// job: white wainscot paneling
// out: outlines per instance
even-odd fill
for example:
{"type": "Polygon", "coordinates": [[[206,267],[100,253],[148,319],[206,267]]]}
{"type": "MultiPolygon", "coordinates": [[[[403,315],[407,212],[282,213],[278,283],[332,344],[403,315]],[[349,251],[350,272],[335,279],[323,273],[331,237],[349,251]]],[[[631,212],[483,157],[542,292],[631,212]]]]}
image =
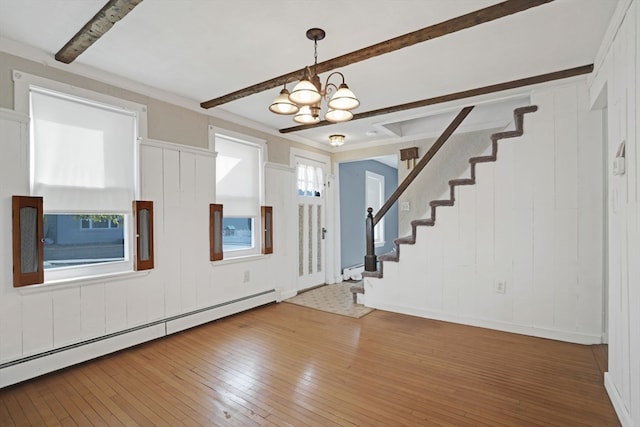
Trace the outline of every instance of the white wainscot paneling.
{"type": "Polygon", "coordinates": [[[23,355],[29,355],[49,350],[53,348],[53,308],[51,292],[43,292],[27,295],[23,295],[21,299],[22,315],[23,351],[23,355]]]}
{"type": "Polygon", "coordinates": [[[194,233],[188,245],[194,248],[194,265],[197,305],[201,307],[213,304],[215,300],[215,290],[213,286],[213,276],[208,254],[209,254],[209,204],[214,201],[213,192],[215,180],[215,157],[211,155],[198,155],[195,160],[195,189],[193,211],[194,233]]]}
{"type": "Polygon", "coordinates": [[[578,115],[577,111],[561,113],[555,117],[555,148],[556,152],[555,173],[556,178],[555,185],[555,201],[557,209],[576,209],[578,205],[578,115]]]}
{"type": "Polygon", "coordinates": [[[180,213],[180,172],[179,151],[164,149],[163,154],[163,205],[164,221],[162,225],[162,244],[159,250],[158,262],[162,272],[164,282],[165,304],[167,317],[181,313],[181,279],[180,246],[178,242],[182,241],[182,219],[180,213]]]}
{"type": "Polygon", "coordinates": [[[55,348],[61,347],[81,340],[81,292],[79,287],[71,287],[71,288],[56,290],[52,292],[53,311],[53,335],[55,348]]]}
{"type": "Polygon", "coordinates": [[[11,293],[8,292],[0,297],[0,362],[15,359],[22,355],[22,318],[20,298],[15,292],[11,293]]]}
{"type": "Polygon", "coordinates": [[[99,283],[100,284],[85,285],[81,287],[80,292],[81,320],[82,340],[88,340],[105,334],[105,284],[99,283]]]}
{"type": "Polygon", "coordinates": [[[195,214],[198,208],[196,201],[195,187],[196,183],[195,170],[196,156],[191,153],[180,152],[180,202],[179,206],[180,236],[178,242],[180,249],[181,290],[180,294],[181,308],[182,312],[192,311],[198,307],[196,288],[197,290],[196,257],[208,255],[208,249],[203,254],[199,254],[196,245],[191,244],[192,239],[197,239],[198,232],[202,235],[206,235],[208,228],[204,229],[196,222],[195,214]]]}
{"type": "Polygon", "coordinates": [[[476,229],[478,226],[476,216],[476,192],[475,185],[456,186],[456,205],[458,209],[459,228],[458,257],[460,265],[472,266],[475,272],[478,246],[476,239],[476,229]]]}
{"type": "Polygon", "coordinates": [[[173,275],[172,266],[166,254],[173,245],[167,241],[165,231],[163,161],[163,148],[152,145],[142,145],[141,150],[141,181],[142,199],[154,201],[154,269],[149,273],[149,277],[142,279],[145,283],[147,291],[147,316],[149,320],[156,320],[165,316],[165,288],[169,278],[173,275]]]}
{"type": "Polygon", "coordinates": [[[576,327],[578,288],[578,238],[577,231],[578,218],[576,209],[556,210],[555,241],[554,245],[555,251],[555,268],[554,272],[555,284],[555,309],[554,316],[556,329],[573,331],[576,327]]]}
{"type": "MultiPolygon", "coordinates": [[[[476,267],[477,271],[493,270],[496,244],[495,237],[495,213],[493,177],[493,170],[486,167],[486,165],[478,165],[476,168],[476,185],[470,186],[468,191],[476,191],[475,201],[476,199],[475,209],[476,221],[477,227],[475,231],[475,236],[477,248],[476,255],[476,267]]],[[[464,197],[463,189],[460,197],[464,197]]],[[[466,237],[461,234],[461,238],[466,237]]]]}
{"type": "Polygon", "coordinates": [[[111,333],[123,330],[127,328],[127,287],[128,283],[125,281],[114,281],[105,284],[105,300],[104,298],[105,311],[106,332],[111,333]]]}
{"type": "Polygon", "coordinates": [[[149,294],[150,280],[151,274],[132,281],[127,281],[126,290],[126,310],[127,328],[137,326],[149,322],[147,301],[149,294]]]}
{"type": "Polygon", "coordinates": [[[265,181],[266,205],[273,207],[273,231],[274,257],[269,261],[270,265],[269,272],[281,294],[282,299],[295,294],[296,290],[298,248],[297,247],[297,234],[292,232],[291,225],[297,222],[297,211],[296,172],[295,168],[291,168],[276,164],[267,163],[265,169],[265,181]]]}

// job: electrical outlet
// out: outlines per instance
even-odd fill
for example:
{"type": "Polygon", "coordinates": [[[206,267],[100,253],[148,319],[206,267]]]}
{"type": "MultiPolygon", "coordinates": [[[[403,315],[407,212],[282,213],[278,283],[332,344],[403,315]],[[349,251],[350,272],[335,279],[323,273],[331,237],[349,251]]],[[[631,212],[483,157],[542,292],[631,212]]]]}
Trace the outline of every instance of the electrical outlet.
{"type": "Polygon", "coordinates": [[[245,270],[244,273],[244,277],[243,279],[245,283],[249,282],[250,280],[250,272],[249,270],[245,270]]]}
{"type": "Polygon", "coordinates": [[[495,285],[495,292],[498,293],[502,293],[502,294],[506,293],[506,281],[497,281],[495,285]]]}

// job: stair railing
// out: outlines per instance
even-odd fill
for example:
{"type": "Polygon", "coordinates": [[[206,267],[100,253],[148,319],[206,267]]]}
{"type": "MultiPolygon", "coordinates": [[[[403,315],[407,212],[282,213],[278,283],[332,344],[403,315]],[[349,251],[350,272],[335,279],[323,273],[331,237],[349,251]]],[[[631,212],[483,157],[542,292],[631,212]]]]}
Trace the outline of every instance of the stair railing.
{"type": "Polygon", "coordinates": [[[368,207],[366,221],[366,254],[364,258],[365,271],[369,272],[373,272],[377,271],[377,257],[375,253],[375,235],[374,228],[397,200],[431,160],[471,111],[475,106],[469,106],[462,109],[445,130],[429,149],[407,176],[394,192],[374,216],[372,207],[368,207]]]}

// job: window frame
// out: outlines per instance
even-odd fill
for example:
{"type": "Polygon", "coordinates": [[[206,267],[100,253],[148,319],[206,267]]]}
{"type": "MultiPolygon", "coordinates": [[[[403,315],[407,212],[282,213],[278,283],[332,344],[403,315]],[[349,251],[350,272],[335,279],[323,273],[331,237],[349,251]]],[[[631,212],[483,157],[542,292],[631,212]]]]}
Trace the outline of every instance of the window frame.
{"type": "MultiPolygon", "coordinates": [[[[371,207],[373,208],[374,214],[382,207],[385,199],[385,176],[372,171],[365,170],[365,199],[366,208],[371,207]],[[375,181],[377,189],[378,201],[374,206],[369,198],[370,182],[375,181]]],[[[383,217],[376,225],[374,228],[374,247],[381,247],[386,244],[385,235],[385,218],[383,217]]]]}
{"type": "MultiPolygon", "coordinates": [[[[123,99],[22,72],[14,69],[12,75],[14,83],[14,102],[15,110],[24,114],[32,120],[30,102],[30,92],[32,87],[49,92],[54,92],[64,98],[86,104],[116,110],[128,111],[135,116],[134,134],[132,142],[133,158],[132,166],[133,186],[133,200],[139,199],[140,189],[140,141],[147,138],[147,109],[144,105],[123,99]]],[[[118,210],[94,212],[98,214],[113,214],[125,216],[123,225],[125,238],[125,260],[106,263],[86,264],[78,266],[44,270],[44,279],[42,283],[51,283],[74,282],[84,279],[90,279],[136,271],[134,263],[136,241],[132,222],[134,211],[129,207],[124,213],[118,210]]],[[[30,161],[26,179],[31,189],[33,167],[30,161]]],[[[53,210],[42,214],[75,214],[72,210],[53,210]]],[[[26,142],[31,146],[31,129],[26,142]]],[[[29,159],[33,153],[29,148],[29,159]]],[[[44,200],[44,206],[46,206],[48,201],[44,200]]],[[[84,232],[92,229],[83,229],[84,232]]]]}
{"type": "Polygon", "coordinates": [[[224,250],[224,230],[221,230],[223,238],[222,242],[223,252],[223,259],[227,260],[238,259],[254,256],[261,256],[264,236],[261,230],[261,207],[264,203],[265,183],[265,166],[267,159],[266,141],[235,132],[213,126],[209,126],[209,148],[216,154],[215,174],[216,178],[215,189],[215,196],[216,204],[224,205],[224,202],[219,199],[217,179],[218,157],[219,152],[216,146],[216,139],[219,137],[228,141],[253,147],[259,151],[259,165],[257,190],[257,201],[254,212],[249,215],[228,215],[227,218],[252,218],[252,240],[253,244],[252,249],[224,250]]]}

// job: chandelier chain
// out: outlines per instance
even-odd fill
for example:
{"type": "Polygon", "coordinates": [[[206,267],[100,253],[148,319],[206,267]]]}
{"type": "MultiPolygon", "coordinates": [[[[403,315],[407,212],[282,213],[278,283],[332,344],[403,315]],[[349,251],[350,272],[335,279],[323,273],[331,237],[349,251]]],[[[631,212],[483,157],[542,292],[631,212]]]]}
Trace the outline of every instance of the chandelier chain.
{"type": "Polygon", "coordinates": [[[314,40],[314,75],[317,75],[317,46],[318,42],[316,37],[314,40]]]}

